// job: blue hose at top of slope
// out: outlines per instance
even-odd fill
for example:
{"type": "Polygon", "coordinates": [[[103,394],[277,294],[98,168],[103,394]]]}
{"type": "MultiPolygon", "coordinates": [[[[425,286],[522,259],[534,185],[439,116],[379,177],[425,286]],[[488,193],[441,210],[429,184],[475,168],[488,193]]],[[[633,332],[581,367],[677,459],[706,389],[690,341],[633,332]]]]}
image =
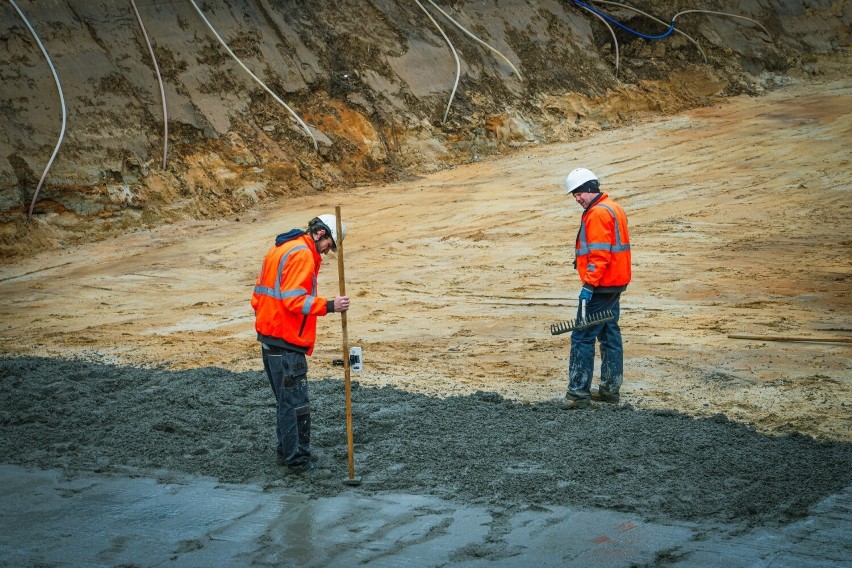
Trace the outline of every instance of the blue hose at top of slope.
{"type": "Polygon", "coordinates": [[[674,21],[671,22],[668,30],[661,34],[657,35],[647,35],[632,29],[597,9],[579,0],[573,0],[574,3],[596,14],[615,25],[639,37],[649,40],[657,40],[666,38],[673,33],[675,29],[675,25],[674,21]]]}

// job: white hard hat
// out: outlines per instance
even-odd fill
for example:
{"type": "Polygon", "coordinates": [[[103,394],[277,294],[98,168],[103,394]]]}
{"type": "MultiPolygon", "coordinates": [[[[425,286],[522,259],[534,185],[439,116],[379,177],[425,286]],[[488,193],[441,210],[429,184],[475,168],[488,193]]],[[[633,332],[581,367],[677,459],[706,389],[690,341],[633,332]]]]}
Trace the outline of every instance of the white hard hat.
{"type": "Polygon", "coordinates": [[[338,239],[337,228],[337,220],[335,214],[324,214],[317,217],[317,218],[327,230],[332,239],[333,243],[332,249],[336,251],[338,242],[342,241],[345,238],[346,232],[345,224],[341,223],[341,234],[338,239]]]}
{"type": "Polygon", "coordinates": [[[588,182],[592,181],[596,182],[594,185],[594,192],[598,191],[597,185],[598,179],[594,173],[585,168],[578,168],[571,171],[567,177],[565,183],[566,189],[568,193],[572,193],[579,188],[588,182]]]}

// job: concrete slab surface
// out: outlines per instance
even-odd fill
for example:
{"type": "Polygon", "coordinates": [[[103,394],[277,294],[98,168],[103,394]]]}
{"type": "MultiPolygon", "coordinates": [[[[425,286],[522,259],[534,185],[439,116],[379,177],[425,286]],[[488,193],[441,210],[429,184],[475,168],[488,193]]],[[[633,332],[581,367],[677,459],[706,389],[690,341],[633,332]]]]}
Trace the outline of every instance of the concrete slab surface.
{"type": "Polygon", "coordinates": [[[225,485],[208,478],[192,477],[166,481],[143,477],[65,476],[62,471],[26,469],[15,465],[0,465],[0,565],[9,567],[210,566],[319,566],[430,567],[447,566],[484,567],[536,566],[628,567],[632,566],[727,567],[848,567],[852,558],[852,486],[820,502],[804,520],[784,526],[760,528],[738,535],[733,527],[695,523],[651,524],[634,515],[604,510],[574,509],[570,507],[513,507],[506,509],[456,503],[430,496],[370,492],[369,483],[334,497],[313,498],[278,487],[267,489],[252,485],[225,485]]]}

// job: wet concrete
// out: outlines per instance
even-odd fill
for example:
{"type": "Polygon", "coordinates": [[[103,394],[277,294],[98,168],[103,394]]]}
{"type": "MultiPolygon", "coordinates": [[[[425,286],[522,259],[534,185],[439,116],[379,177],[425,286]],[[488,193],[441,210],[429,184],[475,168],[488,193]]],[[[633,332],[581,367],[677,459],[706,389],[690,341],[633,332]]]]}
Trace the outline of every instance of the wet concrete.
{"type": "Polygon", "coordinates": [[[347,460],[341,380],[312,380],[313,442],[318,463],[331,477],[311,480],[288,474],[274,463],[274,404],[263,372],[235,373],[218,367],[180,371],[116,366],[87,361],[23,357],[0,359],[0,451],[3,455],[0,560],[5,565],[115,565],[158,566],[179,560],[182,566],[239,565],[408,566],[668,566],[840,566],[850,557],[852,444],[820,441],[801,435],[767,436],[719,416],[704,421],[668,411],[639,411],[628,406],[599,405],[583,412],[565,412],[545,403],[521,404],[490,393],[438,398],[387,387],[353,386],[356,472],[365,482],[355,489],[343,485],[347,460]]]}
{"type": "Polygon", "coordinates": [[[0,465],[0,492],[4,505],[0,520],[0,566],[198,566],[337,566],[416,567],[465,566],[469,567],[556,566],[616,567],[639,566],[816,567],[847,566],[852,548],[852,487],[819,503],[804,520],[783,527],[763,528],[732,535],[724,528],[697,523],[658,524],[644,521],[638,516],[602,510],[581,510],[568,507],[489,507],[465,505],[429,496],[391,493],[374,495],[368,490],[351,489],[335,497],[312,498],[305,494],[250,485],[220,484],[210,478],[188,477],[176,483],[163,483],[151,478],[120,478],[92,475],[70,479],[59,472],[0,465]]]}

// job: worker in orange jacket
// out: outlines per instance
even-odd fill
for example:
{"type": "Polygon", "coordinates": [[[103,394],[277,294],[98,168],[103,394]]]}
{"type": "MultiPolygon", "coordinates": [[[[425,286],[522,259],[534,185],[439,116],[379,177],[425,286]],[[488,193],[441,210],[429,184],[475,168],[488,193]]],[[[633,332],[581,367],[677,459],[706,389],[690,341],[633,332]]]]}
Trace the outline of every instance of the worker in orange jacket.
{"type": "Polygon", "coordinates": [[[617,404],[620,399],[619,390],[623,380],[623,352],[621,332],[618,323],[620,308],[620,296],[631,280],[631,249],[626,215],[621,207],[600,190],[598,177],[587,168],[577,168],[567,176],[565,184],[567,191],[584,210],[575,244],[575,266],[583,283],[579,296],[578,319],[585,310],[586,317],[605,311],[612,311],[615,319],[592,327],[572,330],[568,372],[569,379],[566,397],[558,400],[564,408],[576,409],[589,407],[591,399],[617,404]],[[600,343],[601,363],[600,385],[596,393],[591,392],[596,341],[600,343]]]}
{"type": "Polygon", "coordinates": [[[316,337],[317,317],[348,310],[351,301],[346,295],[329,299],[317,295],[317,279],[323,255],[337,250],[337,244],[345,237],[345,227],[341,226],[341,234],[337,235],[337,218],[330,213],[313,218],[309,223],[307,230],[293,229],[276,237],[275,244],[267,253],[257,278],[251,301],[256,316],[255,327],[261,346],[263,364],[277,403],[276,417],[277,461],[298,474],[315,468],[311,460],[310,435],[310,405],[307,381],[307,356],[312,353],[316,337]]]}

